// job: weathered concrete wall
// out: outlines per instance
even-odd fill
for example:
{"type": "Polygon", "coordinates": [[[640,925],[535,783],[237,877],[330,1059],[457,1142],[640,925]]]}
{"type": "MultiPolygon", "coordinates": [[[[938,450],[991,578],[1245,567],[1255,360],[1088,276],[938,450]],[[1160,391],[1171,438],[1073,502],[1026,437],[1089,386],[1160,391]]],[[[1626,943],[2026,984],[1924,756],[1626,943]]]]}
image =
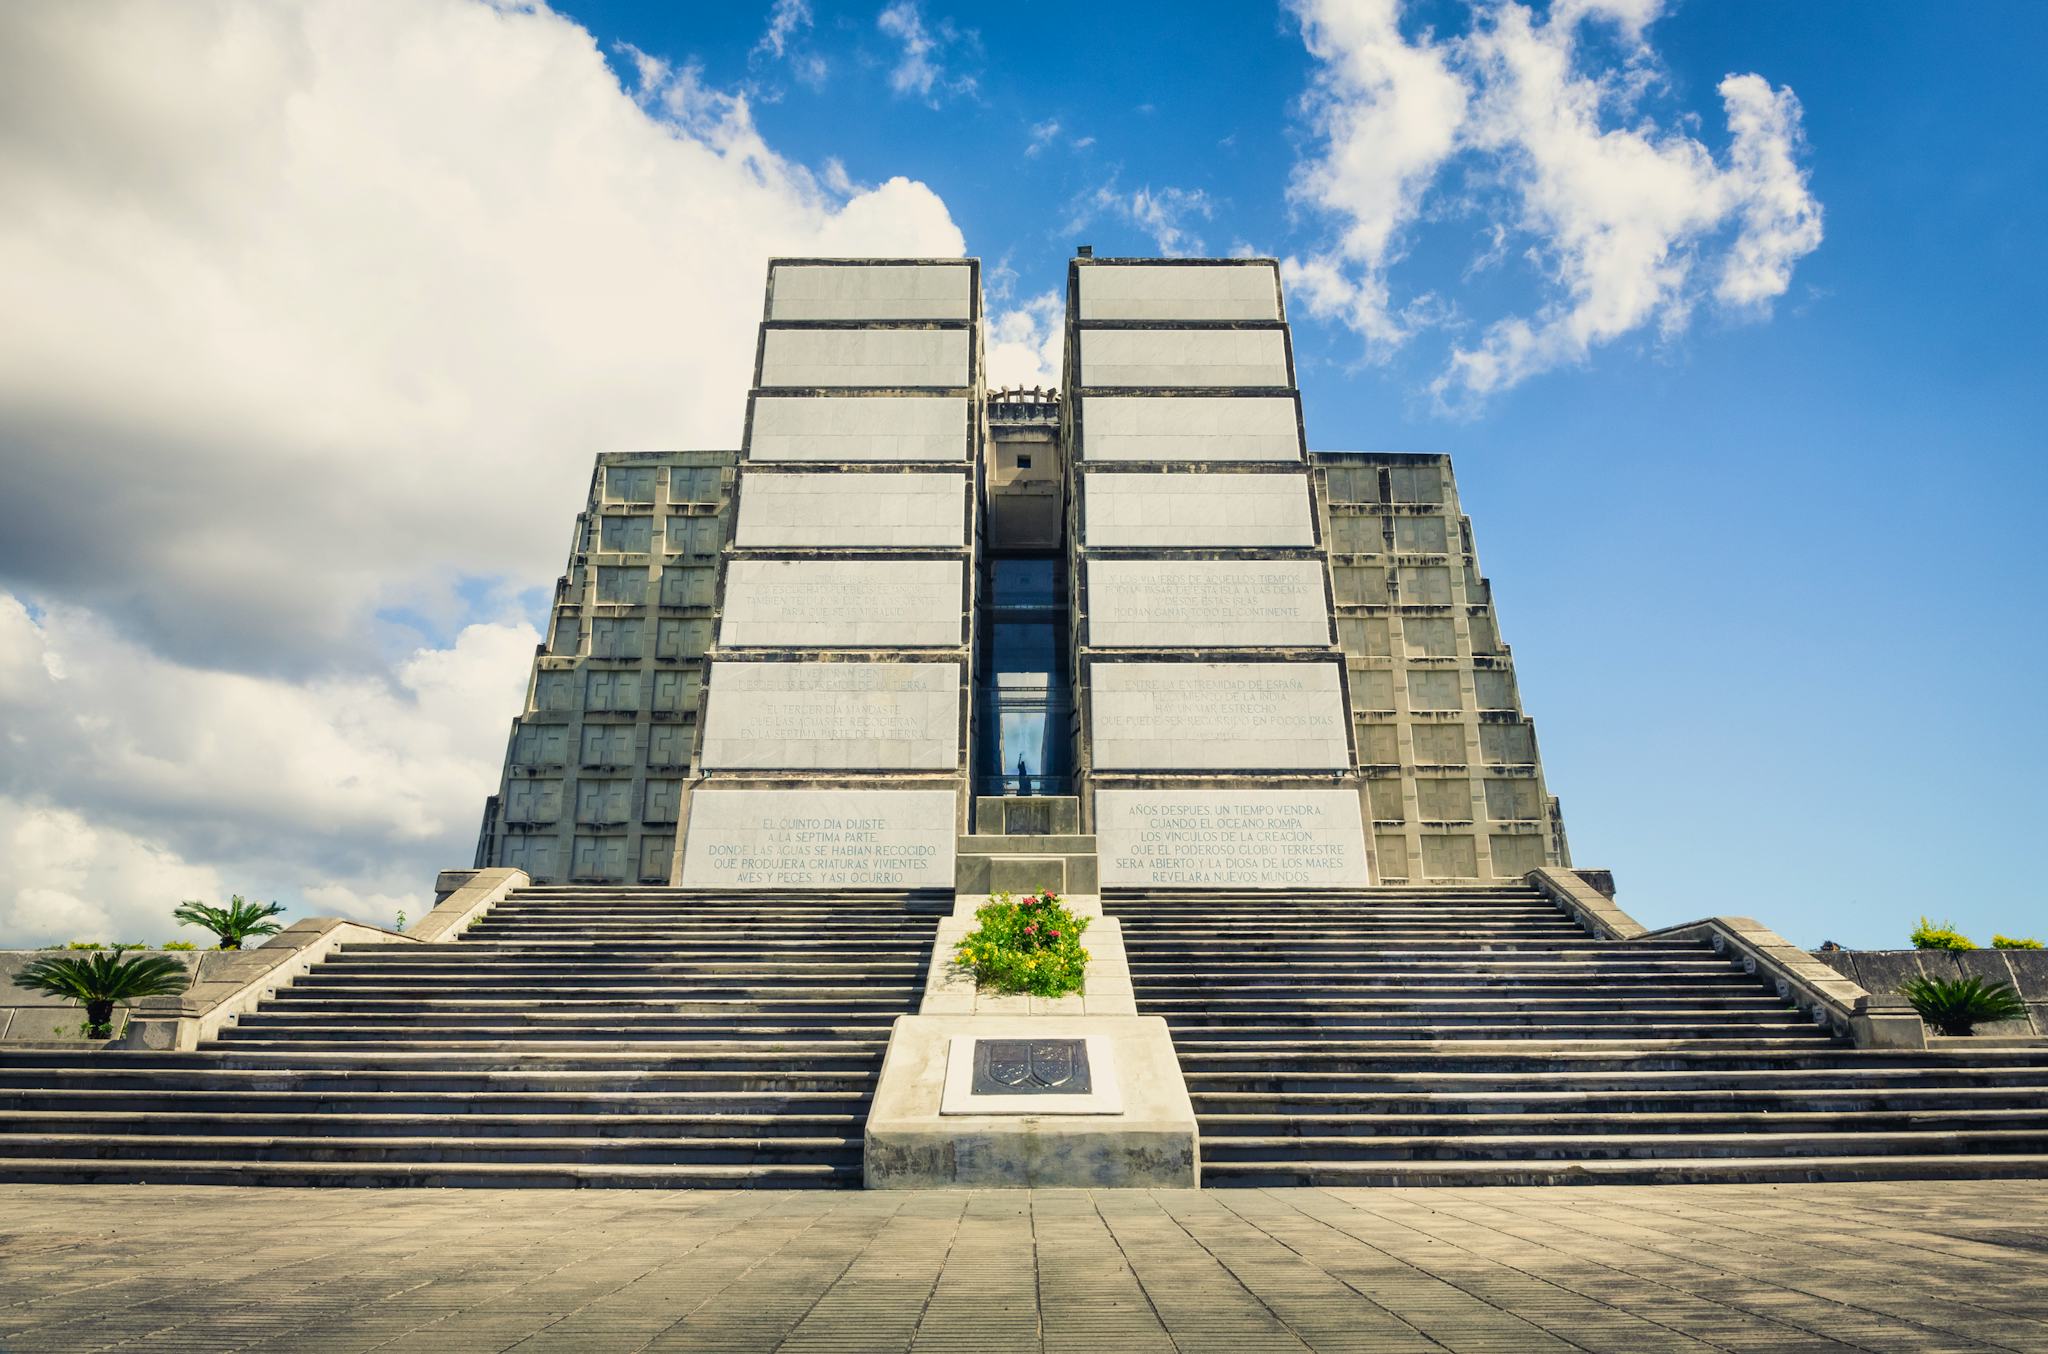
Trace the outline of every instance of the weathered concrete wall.
{"type": "MultiPolygon", "coordinates": [[[[83,957],[87,952],[56,950],[30,950],[22,951],[0,951],[0,1042],[14,1042],[83,1039],[80,1029],[85,1019],[83,1006],[50,995],[15,986],[13,978],[38,960],[53,957],[83,957]]],[[[186,966],[189,971],[225,971],[238,956],[234,952],[194,951],[165,951],[160,952],[186,966]]],[[[114,1023],[119,1029],[133,1009],[129,1004],[117,1005],[114,1023]]]]}
{"type": "Polygon", "coordinates": [[[1511,653],[1499,637],[1489,582],[1479,573],[1470,521],[1461,514],[1450,459],[1440,455],[1313,453],[1340,643],[1346,655],[1359,765],[1367,784],[1379,872],[1386,882],[1519,878],[1537,866],[1570,864],[1562,826],[1545,785],[1533,726],[1520,707],[1511,653]]]}
{"type": "Polygon", "coordinates": [[[613,453],[598,457],[586,509],[576,520],[567,570],[558,582],[549,637],[536,656],[523,709],[511,732],[499,794],[490,802],[477,864],[522,868],[539,884],[565,881],[666,883],[672,868],[681,784],[688,773],[702,689],[704,658],[713,638],[721,552],[730,533],[735,451],[613,453]]]}
{"type": "Polygon", "coordinates": [[[678,878],[683,885],[730,888],[951,887],[955,838],[964,826],[982,392],[978,263],[971,260],[773,260],[747,435],[735,484],[738,526],[719,585],[717,639],[707,677],[707,723],[681,794],[678,878]]]}
{"type": "Polygon", "coordinates": [[[1981,1035],[2048,1036],[2048,951],[1979,950],[1962,952],[1906,950],[1898,951],[1842,951],[1814,951],[1815,958],[1874,993],[1896,993],[1908,979],[1923,976],[1951,980],[1970,976],[2011,985],[2028,1005],[2030,1018],[1977,1027],[1981,1035]]]}
{"type": "Polygon", "coordinates": [[[1069,267],[1067,444],[1081,450],[1070,472],[1080,785],[1105,887],[1362,887],[1372,878],[1344,684],[1276,264],[1271,260],[1140,261],[1078,258],[1069,267]]]}

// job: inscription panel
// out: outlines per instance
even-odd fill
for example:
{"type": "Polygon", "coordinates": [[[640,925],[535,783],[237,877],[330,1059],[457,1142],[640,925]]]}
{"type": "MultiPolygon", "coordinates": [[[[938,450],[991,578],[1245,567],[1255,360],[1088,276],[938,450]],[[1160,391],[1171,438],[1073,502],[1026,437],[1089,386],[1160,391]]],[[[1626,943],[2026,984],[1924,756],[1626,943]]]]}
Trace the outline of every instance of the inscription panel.
{"type": "Polygon", "coordinates": [[[1080,320],[1246,320],[1275,321],[1280,319],[1280,288],[1274,265],[1265,261],[1236,264],[1195,263],[1095,264],[1079,269],[1080,320]]]}
{"type": "Polygon", "coordinates": [[[1153,648],[1170,647],[1321,645],[1331,643],[1331,624],[1320,563],[1311,560],[1241,561],[1096,560],[1087,562],[1089,643],[1096,646],[1153,648]]]}
{"type": "Polygon", "coordinates": [[[1358,794],[1342,790],[1102,790],[1095,797],[1102,887],[1270,888],[1363,886],[1369,882],[1358,794]]]}
{"type": "Polygon", "coordinates": [[[725,646],[846,647],[946,647],[961,644],[963,564],[958,561],[735,560],[730,563],[720,641],[725,646]]]}
{"type": "Polygon", "coordinates": [[[701,763],[707,769],[870,770],[951,770],[959,763],[960,666],[955,663],[750,663],[713,662],[701,763]]]}
{"type": "Polygon", "coordinates": [[[759,385],[769,387],[962,387],[969,385],[970,333],[969,329],[769,329],[764,331],[759,385]]]}
{"type": "Polygon", "coordinates": [[[1088,396],[1081,398],[1082,458],[1090,462],[1175,461],[1303,461],[1300,427],[1294,400],[1284,396],[1181,396],[1088,396]]]}
{"type": "Polygon", "coordinates": [[[896,264],[778,264],[771,276],[771,320],[921,319],[962,321],[971,317],[972,268],[964,263],[896,264]]]}
{"type": "Polygon", "coordinates": [[[1083,330],[1080,336],[1081,374],[1083,387],[1291,387],[1292,383],[1284,334],[1280,329],[1232,330],[1189,330],[1083,330]]]}
{"type": "Polygon", "coordinates": [[[1094,766],[1104,771],[1285,770],[1343,769],[1350,765],[1346,712],[1337,664],[1325,662],[1228,664],[1097,662],[1090,666],[1091,743],[1094,766]]]}
{"type": "Polygon", "coordinates": [[[957,797],[949,790],[701,790],[692,797],[683,856],[683,886],[741,889],[819,889],[863,887],[950,888],[953,884],[957,797]]]}
{"type": "Polygon", "coordinates": [[[1313,545],[1314,539],[1306,474],[1230,474],[1090,471],[1085,478],[1083,543],[1093,546],[1177,547],[1313,545]]]}
{"type": "Polygon", "coordinates": [[[968,399],[954,396],[760,396],[755,401],[747,455],[750,460],[776,462],[869,462],[884,461],[959,462],[967,460],[969,415],[968,399]]]}
{"type": "Polygon", "coordinates": [[[736,541],[740,547],[959,546],[965,542],[966,477],[957,473],[758,473],[747,476],[742,486],[736,541]]]}

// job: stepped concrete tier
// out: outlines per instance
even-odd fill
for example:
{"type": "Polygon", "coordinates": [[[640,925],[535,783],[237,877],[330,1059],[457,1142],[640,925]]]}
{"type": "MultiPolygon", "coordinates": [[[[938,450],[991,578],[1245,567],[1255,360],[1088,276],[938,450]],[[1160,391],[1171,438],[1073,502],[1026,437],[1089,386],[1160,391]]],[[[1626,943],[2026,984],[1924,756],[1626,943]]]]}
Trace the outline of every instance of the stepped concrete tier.
{"type": "Polygon", "coordinates": [[[1138,1012],[1166,1018],[1199,1122],[1205,1185],[1420,1185],[2048,1176],[2048,1046],[1940,1051],[1850,1047],[1703,941],[1596,939],[1532,886],[1388,889],[1314,896],[1109,895],[1104,907],[1121,922],[1138,1012]]]}
{"type": "Polygon", "coordinates": [[[32,1049],[0,1051],[0,1180],[368,1185],[801,1187],[858,1185],[867,1108],[893,1020],[918,1005],[935,921],[890,895],[718,896],[666,890],[553,887],[516,891],[451,944],[348,944],[195,1052],[32,1049]]]}

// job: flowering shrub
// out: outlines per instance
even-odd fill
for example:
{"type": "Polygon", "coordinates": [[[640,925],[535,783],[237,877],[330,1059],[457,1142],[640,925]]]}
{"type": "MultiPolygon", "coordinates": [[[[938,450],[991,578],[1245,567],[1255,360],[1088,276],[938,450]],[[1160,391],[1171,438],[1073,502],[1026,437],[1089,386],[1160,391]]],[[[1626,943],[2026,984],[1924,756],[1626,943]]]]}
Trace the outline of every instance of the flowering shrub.
{"type": "Polygon", "coordinates": [[[1923,916],[1919,924],[1910,934],[1909,938],[1916,949],[1925,950],[1969,951],[1977,948],[1968,938],[1955,930],[1950,922],[1945,921],[1936,925],[1923,916]]]}
{"type": "Polygon", "coordinates": [[[1090,920],[1069,911],[1055,894],[1047,891],[1017,900],[1001,892],[976,911],[977,927],[956,946],[956,960],[973,974],[980,988],[1000,993],[1026,993],[1050,998],[1082,991],[1088,954],[1079,941],[1090,920]]]}

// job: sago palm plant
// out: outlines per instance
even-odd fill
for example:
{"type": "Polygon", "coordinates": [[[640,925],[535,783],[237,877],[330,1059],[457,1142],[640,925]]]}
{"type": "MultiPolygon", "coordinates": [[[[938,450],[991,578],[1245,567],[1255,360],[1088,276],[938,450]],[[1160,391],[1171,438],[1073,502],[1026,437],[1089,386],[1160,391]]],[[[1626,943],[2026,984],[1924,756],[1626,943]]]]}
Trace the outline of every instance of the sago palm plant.
{"type": "Polygon", "coordinates": [[[76,957],[51,957],[37,960],[14,977],[15,985],[82,1003],[86,1009],[86,1038],[112,1038],[112,1012],[117,1003],[150,996],[171,995],[185,991],[189,981],[188,969],[178,961],[160,954],[130,954],[117,950],[76,957]]]}
{"type": "Polygon", "coordinates": [[[2026,1018],[2027,1006],[2008,983],[2001,982],[1985,983],[1983,979],[1973,976],[1954,980],[1922,977],[1907,980],[1900,989],[1923,1019],[1943,1035],[1969,1035],[1976,1024],[2026,1018]]]}
{"type": "Polygon", "coordinates": [[[225,907],[216,907],[194,899],[181,904],[172,914],[181,924],[200,926],[215,933],[220,950],[240,950],[245,939],[274,935],[282,929],[281,924],[271,919],[283,913],[284,908],[274,901],[266,904],[247,902],[239,895],[234,895],[225,907]]]}

